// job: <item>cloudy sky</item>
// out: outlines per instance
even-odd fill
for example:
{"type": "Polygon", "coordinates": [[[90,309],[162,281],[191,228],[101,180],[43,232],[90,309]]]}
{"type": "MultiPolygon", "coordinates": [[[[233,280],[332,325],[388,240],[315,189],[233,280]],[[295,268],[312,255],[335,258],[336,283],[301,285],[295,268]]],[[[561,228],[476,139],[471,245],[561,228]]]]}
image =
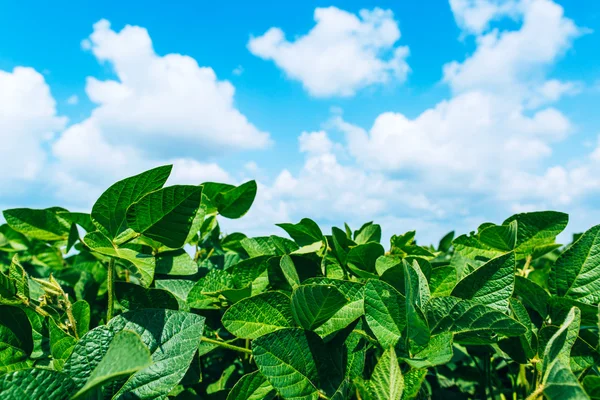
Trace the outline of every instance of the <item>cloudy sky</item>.
{"type": "Polygon", "coordinates": [[[571,213],[570,234],[600,223],[600,5],[597,0],[474,0],[286,2],[256,1],[225,5],[191,1],[81,2],[78,8],[67,2],[3,2],[0,13],[0,208],[63,206],[73,210],[88,210],[101,192],[114,181],[160,164],[175,164],[171,183],[230,182],[257,179],[260,191],[253,210],[241,220],[226,222],[226,231],[241,230],[254,235],[279,232],[272,224],[310,217],[327,226],[347,222],[354,227],[371,219],[383,225],[386,236],[416,228],[420,242],[434,242],[451,228],[466,233],[484,221],[500,222],[515,212],[550,209],[571,213]]]}

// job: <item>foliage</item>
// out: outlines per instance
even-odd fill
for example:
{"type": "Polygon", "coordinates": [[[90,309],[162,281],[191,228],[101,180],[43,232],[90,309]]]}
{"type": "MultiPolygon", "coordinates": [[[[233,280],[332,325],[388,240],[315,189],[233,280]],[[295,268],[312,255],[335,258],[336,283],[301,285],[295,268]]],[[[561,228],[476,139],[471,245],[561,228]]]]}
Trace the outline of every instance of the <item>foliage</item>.
{"type": "Polygon", "coordinates": [[[600,296],[600,225],[576,237],[572,244],[563,248],[554,241],[567,225],[568,216],[554,211],[516,214],[499,225],[485,222],[476,232],[456,237],[449,232],[437,247],[417,245],[414,231],[394,235],[387,250],[381,243],[381,226],[370,222],[354,231],[347,225],[325,234],[313,220],[278,224],[284,236],[248,237],[241,233],[222,234],[216,217],[240,218],[249,210],[258,190],[254,181],[235,186],[217,183],[165,186],[172,168],[166,165],[117,182],[103,193],[88,214],[57,207],[38,210],[23,208],[3,211],[6,224],[0,226],[0,391],[1,399],[167,399],[423,399],[432,398],[455,399],[569,399],[600,398],[598,321],[600,296]]]}

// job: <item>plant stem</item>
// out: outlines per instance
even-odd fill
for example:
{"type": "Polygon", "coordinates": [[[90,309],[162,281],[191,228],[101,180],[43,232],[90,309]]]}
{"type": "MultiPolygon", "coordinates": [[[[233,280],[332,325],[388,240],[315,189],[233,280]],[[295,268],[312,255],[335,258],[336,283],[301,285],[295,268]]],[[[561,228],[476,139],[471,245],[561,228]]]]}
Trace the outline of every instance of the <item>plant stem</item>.
{"type": "Polygon", "coordinates": [[[108,301],[107,310],[107,318],[106,322],[108,323],[113,316],[114,306],[114,273],[115,275],[114,259],[110,258],[108,265],[107,286],[108,301]]]}
{"type": "Polygon", "coordinates": [[[538,398],[542,393],[544,388],[543,385],[541,385],[537,387],[535,391],[530,394],[526,399],[527,400],[534,400],[538,398]]]}
{"type": "Polygon", "coordinates": [[[224,348],[236,351],[247,354],[252,354],[252,350],[248,349],[230,344],[225,342],[205,337],[201,337],[201,341],[212,344],[217,345],[224,348]]]}

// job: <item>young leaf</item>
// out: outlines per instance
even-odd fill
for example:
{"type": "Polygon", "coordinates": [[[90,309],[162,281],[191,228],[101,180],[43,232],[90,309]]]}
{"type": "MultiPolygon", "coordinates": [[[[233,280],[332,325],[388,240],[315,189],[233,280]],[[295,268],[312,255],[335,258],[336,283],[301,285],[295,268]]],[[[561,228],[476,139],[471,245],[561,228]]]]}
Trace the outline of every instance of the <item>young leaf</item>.
{"type": "Polygon", "coordinates": [[[400,400],[404,389],[404,379],[394,350],[391,346],[382,355],[376,365],[369,383],[369,387],[372,398],[378,400],[400,400]]]}
{"type": "Polygon", "coordinates": [[[382,231],[381,230],[381,226],[370,222],[363,225],[359,230],[354,232],[354,240],[358,245],[367,243],[371,242],[375,242],[379,243],[381,240],[382,231]]]}
{"type": "Polygon", "coordinates": [[[297,323],[301,326],[308,330],[313,330],[317,328],[328,320],[349,301],[340,291],[333,286],[329,285],[303,285],[296,288],[292,294],[292,313],[297,323]]]}
{"type": "Polygon", "coordinates": [[[61,329],[51,317],[49,320],[50,347],[53,360],[53,365],[56,370],[62,371],[66,361],[70,356],[73,349],[77,342],[76,338],[68,334],[61,329]]]}
{"type": "Polygon", "coordinates": [[[214,209],[224,217],[234,219],[242,217],[249,209],[255,198],[257,190],[257,183],[253,180],[245,183],[237,187],[231,185],[209,182],[202,185],[204,188],[204,196],[207,200],[209,204],[209,213],[214,209]]]}
{"type": "Polygon", "coordinates": [[[125,261],[134,266],[139,275],[141,283],[148,288],[154,278],[155,264],[155,259],[153,256],[139,253],[133,249],[115,247],[108,238],[98,231],[85,234],[83,241],[91,250],[109,257],[114,257],[125,261]]]}
{"type": "Polygon", "coordinates": [[[312,220],[304,217],[298,224],[285,223],[275,224],[285,230],[296,243],[301,247],[310,245],[316,242],[323,241],[324,237],[318,225],[312,220]]]}
{"type": "Polygon", "coordinates": [[[152,363],[152,358],[149,350],[144,344],[138,334],[134,332],[123,330],[115,335],[105,355],[100,362],[92,372],[87,382],[71,399],[80,398],[90,391],[107,383],[112,380],[127,376],[148,366],[152,363]]]}
{"type": "Polygon", "coordinates": [[[276,393],[273,387],[259,371],[255,371],[245,375],[241,378],[239,380],[231,390],[227,397],[227,400],[237,400],[241,399],[248,400],[268,400],[275,397],[276,393]]]}
{"type": "Polygon", "coordinates": [[[168,165],[155,168],[125,179],[114,184],[105,191],[96,202],[92,208],[91,218],[96,227],[111,239],[116,237],[127,228],[126,223],[126,213],[129,206],[143,197],[147,193],[160,189],[166,182],[172,170],[172,165],[168,165]]]}
{"type": "Polygon", "coordinates": [[[241,300],[229,308],[222,317],[223,326],[231,333],[240,338],[251,339],[255,339],[261,336],[283,328],[289,328],[295,325],[292,315],[289,297],[281,292],[268,292],[241,300]]]}
{"type": "Polygon", "coordinates": [[[515,261],[515,255],[511,252],[493,259],[477,269],[457,283],[452,292],[452,296],[472,300],[477,303],[485,305],[503,312],[507,311],[509,299],[514,291],[515,261]]]}
{"type": "Polygon", "coordinates": [[[200,205],[202,186],[176,185],[154,191],[147,194],[133,204],[128,208],[126,217],[129,227],[135,231],[161,243],[170,248],[179,248],[184,245],[190,231],[195,216],[200,205]]]}
{"type": "Polygon", "coordinates": [[[84,336],[89,330],[90,326],[91,311],[90,306],[85,300],[80,300],[72,304],[72,313],[76,322],[77,336],[80,338],[84,336]]]}
{"type": "Polygon", "coordinates": [[[377,276],[375,265],[376,265],[376,260],[385,253],[383,246],[378,243],[372,242],[356,246],[351,248],[347,255],[346,262],[351,271],[360,277],[367,278],[376,278],[377,276]]]}

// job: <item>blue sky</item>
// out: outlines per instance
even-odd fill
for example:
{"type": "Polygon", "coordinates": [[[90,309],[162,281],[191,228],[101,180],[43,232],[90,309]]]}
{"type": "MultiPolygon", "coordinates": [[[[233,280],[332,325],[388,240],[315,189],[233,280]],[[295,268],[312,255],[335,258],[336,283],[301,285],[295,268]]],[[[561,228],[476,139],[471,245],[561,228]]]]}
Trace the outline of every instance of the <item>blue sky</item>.
{"type": "Polygon", "coordinates": [[[600,221],[597,203],[600,186],[600,115],[596,110],[600,95],[600,5],[597,1],[507,0],[430,0],[426,1],[262,2],[238,2],[234,8],[207,2],[81,2],[77,9],[67,2],[11,2],[0,6],[0,94],[2,137],[0,207],[61,205],[80,210],[88,209],[100,192],[115,180],[161,163],[175,162],[174,183],[199,183],[210,179],[238,183],[246,179],[258,179],[261,188],[255,208],[242,220],[225,222],[228,230],[241,229],[257,235],[277,231],[273,224],[311,216],[326,226],[347,221],[355,226],[372,219],[382,224],[387,235],[417,228],[417,237],[431,243],[452,227],[465,233],[487,219],[498,222],[515,212],[537,209],[555,209],[571,212],[570,232],[582,230],[600,221]]]}

